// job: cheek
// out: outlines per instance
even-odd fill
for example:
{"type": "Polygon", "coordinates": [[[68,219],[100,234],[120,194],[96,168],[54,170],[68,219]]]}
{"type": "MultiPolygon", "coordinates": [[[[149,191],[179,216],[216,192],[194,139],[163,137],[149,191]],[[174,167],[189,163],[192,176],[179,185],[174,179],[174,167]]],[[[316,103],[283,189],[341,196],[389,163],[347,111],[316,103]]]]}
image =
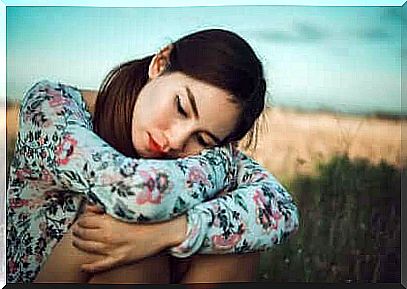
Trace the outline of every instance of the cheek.
{"type": "Polygon", "coordinates": [[[173,122],[173,115],[169,110],[167,106],[163,103],[152,103],[149,108],[142,112],[143,114],[143,125],[146,129],[161,130],[167,130],[172,122],[173,122]]]}

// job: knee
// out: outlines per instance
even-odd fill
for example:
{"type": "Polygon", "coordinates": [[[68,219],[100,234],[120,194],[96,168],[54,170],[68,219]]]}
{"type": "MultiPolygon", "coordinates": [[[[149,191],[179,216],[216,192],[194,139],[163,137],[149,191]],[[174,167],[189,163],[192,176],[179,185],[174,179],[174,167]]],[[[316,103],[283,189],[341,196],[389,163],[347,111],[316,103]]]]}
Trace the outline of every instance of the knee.
{"type": "Polygon", "coordinates": [[[223,282],[245,282],[252,281],[255,279],[260,258],[260,253],[248,253],[246,254],[210,255],[197,255],[193,257],[191,266],[187,273],[186,273],[182,283],[201,283],[210,282],[214,283],[223,282]]]}

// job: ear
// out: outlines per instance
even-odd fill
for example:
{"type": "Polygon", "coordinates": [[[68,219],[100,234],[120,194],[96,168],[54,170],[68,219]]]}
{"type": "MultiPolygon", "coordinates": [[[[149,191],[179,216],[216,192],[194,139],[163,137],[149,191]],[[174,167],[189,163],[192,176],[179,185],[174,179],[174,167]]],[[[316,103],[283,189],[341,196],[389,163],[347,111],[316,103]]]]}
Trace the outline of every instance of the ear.
{"type": "Polygon", "coordinates": [[[170,54],[173,47],[172,43],[171,45],[166,46],[155,55],[150,63],[149,68],[148,74],[150,79],[153,79],[157,77],[163,73],[166,69],[169,64],[170,54]]]}

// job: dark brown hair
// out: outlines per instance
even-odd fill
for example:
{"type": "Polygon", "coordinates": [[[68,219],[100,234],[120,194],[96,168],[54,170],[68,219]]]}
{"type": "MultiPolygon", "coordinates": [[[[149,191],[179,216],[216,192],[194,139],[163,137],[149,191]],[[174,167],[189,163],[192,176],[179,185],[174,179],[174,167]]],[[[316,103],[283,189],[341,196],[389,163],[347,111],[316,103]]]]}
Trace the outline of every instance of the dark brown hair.
{"type": "MultiPolygon", "coordinates": [[[[248,133],[248,146],[255,136],[256,131],[252,128],[255,122],[263,111],[266,86],[261,63],[250,46],[243,38],[232,32],[219,29],[202,30],[186,36],[173,43],[173,47],[170,54],[170,62],[165,73],[181,72],[188,76],[223,89],[233,95],[234,100],[239,104],[241,111],[240,117],[235,128],[222,143],[235,142],[241,140],[248,133]]],[[[148,68],[153,56],[149,56],[142,59],[130,61],[122,64],[112,70],[103,82],[99,90],[95,106],[94,125],[95,132],[111,145],[126,156],[134,157],[138,156],[132,145],[131,130],[133,109],[139,93],[148,80],[148,68]]]]}

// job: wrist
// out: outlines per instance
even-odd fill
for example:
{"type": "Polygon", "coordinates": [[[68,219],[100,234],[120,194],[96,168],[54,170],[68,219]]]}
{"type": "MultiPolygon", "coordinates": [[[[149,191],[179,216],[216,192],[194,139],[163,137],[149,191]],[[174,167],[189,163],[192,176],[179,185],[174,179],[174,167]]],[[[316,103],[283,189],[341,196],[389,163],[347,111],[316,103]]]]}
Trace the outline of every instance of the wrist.
{"type": "Polygon", "coordinates": [[[177,246],[183,242],[186,238],[188,223],[186,214],[184,214],[170,221],[170,226],[168,227],[169,231],[168,232],[169,234],[163,238],[168,238],[166,244],[167,242],[167,248],[177,246]]]}

